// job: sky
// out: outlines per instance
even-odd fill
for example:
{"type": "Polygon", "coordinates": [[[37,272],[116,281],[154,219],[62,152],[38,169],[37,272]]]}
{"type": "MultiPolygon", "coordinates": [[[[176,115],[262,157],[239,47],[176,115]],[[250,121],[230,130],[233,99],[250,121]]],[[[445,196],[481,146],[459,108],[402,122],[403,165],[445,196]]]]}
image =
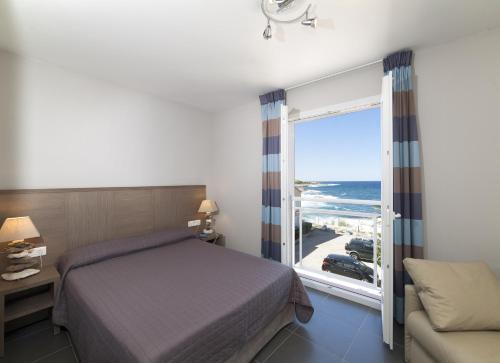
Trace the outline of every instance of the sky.
{"type": "Polygon", "coordinates": [[[381,160],[380,153],[381,145],[380,112],[379,107],[338,116],[328,117],[317,120],[299,123],[295,123],[295,169],[296,179],[304,181],[381,181],[381,160]]]}

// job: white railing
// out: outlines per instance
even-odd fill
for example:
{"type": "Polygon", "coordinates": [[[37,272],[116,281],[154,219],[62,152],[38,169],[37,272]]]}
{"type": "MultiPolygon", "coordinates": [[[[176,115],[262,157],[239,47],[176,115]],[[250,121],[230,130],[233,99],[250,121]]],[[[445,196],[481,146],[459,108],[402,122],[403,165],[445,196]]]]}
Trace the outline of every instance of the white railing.
{"type": "Polygon", "coordinates": [[[368,219],[372,219],[373,261],[373,286],[378,290],[378,255],[377,251],[378,231],[378,220],[381,216],[381,213],[363,212],[340,210],[334,210],[297,206],[296,202],[313,202],[333,204],[375,206],[381,207],[381,201],[346,199],[340,199],[329,197],[293,197],[293,207],[294,215],[292,219],[292,234],[294,242],[295,240],[295,213],[298,212],[299,236],[299,261],[295,264],[295,242],[292,251],[292,260],[294,265],[302,267],[303,255],[303,230],[302,225],[304,213],[310,213],[335,216],[349,218],[368,219]]]}

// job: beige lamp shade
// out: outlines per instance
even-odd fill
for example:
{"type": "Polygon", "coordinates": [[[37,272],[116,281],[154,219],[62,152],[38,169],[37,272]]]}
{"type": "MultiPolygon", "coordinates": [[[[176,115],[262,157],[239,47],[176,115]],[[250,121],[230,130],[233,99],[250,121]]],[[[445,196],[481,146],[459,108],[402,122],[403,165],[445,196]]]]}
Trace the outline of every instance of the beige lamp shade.
{"type": "Polygon", "coordinates": [[[12,241],[23,240],[27,238],[39,237],[40,233],[39,232],[29,217],[23,217],[7,218],[4,222],[0,230],[0,242],[12,241]]]}
{"type": "Polygon", "coordinates": [[[198,211],[200,213],[213,213],[218,211],[218,207],[215,201],[209,200],[203,200],[198,211]]]}

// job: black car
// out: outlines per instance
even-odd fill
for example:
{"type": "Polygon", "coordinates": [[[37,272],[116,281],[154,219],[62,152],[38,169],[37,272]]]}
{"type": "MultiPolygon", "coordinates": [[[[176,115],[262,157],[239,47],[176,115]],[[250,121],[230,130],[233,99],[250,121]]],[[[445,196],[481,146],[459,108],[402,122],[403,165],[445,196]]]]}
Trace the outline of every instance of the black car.
{"type": "Polygon", "coordinates": [[[373,240],[363,239],[357,238],[353,238],[349,242],[345,244],[345,249],[347,254],[353,258],[359,260],[365,260],[373,262],[373,240]]]}
{"type": "Polygon", "coordinates": [[[323,261],[322,270],[341,275],[355,279],[362,280],[373,284],[373,269],[369,267],[363,263],[349,256],[340,255],[336,254],[329,254],[323,261]]]}

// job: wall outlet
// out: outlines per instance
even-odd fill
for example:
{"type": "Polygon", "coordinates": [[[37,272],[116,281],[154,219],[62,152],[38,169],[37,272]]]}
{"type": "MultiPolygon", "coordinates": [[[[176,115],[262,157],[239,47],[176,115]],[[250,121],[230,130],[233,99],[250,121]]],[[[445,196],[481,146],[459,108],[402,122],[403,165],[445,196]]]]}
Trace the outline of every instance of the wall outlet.
{"type": "Polygon", "coordinates": [[[38,257],[43,256],[47,254],[47,250],[46,246],[39,246],[41,247],[36,247],[30,250],[29,249],[29,253],[28,257],[38,257]]]}
{"type": "Polygon", "coordinates": [[[190,220],[192,221],[188,221],[188,227],[193,227],[202,225],[201,224],[201,220],[190,220]]]}

